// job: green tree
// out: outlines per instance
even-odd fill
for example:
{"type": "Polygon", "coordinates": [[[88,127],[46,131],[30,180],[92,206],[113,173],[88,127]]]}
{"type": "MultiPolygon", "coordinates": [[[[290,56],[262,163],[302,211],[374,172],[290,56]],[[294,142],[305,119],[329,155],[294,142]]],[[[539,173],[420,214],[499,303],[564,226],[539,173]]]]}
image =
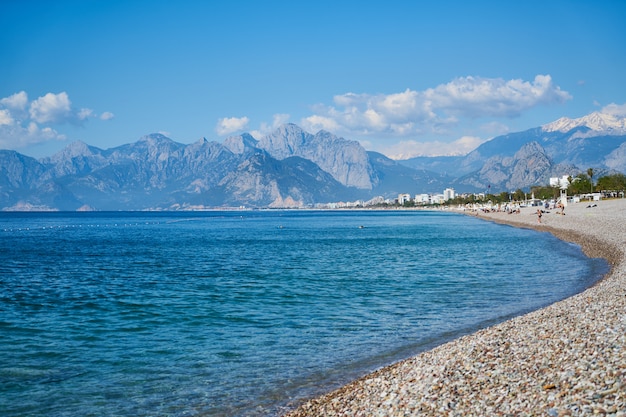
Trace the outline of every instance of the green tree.
{"type": "Polygon", "coordinates": [[[590,189],[591,183],[588,176],[583,173],[580,173],[575,177],[570,180],[570,185],[568,188],[568,193],[572,195],[581,194],[586,193],[590,189]]]}
{"type": "Polygon", "coordinates": [[[534,194],[535,198],[542,199],[549,199],[553,197],[554,195],[554,190],[552,187],[546,186],[535,186],[531,188],[531,189],[534,194]]]}
{"type": "Polygon", "coordinates": [[[597,183],[597,188],[601,190],[616,191],[622,191],[626,190],[626,175],[619,173],[606,176],[600,177],[597,183]]]}
{"type": "Polygon", "coordinates": [[[513,199],[516,201],[523,201],[526,197],[525,193],[520,189],[518,189],[514,192],[513,197],[513,199]]]}

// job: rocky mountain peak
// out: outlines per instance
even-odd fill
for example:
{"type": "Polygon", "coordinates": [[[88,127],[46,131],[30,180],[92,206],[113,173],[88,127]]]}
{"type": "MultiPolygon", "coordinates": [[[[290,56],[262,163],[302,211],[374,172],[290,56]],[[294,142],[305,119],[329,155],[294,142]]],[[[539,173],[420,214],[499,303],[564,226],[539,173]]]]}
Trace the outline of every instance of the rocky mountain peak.
{"type": "Polygon", "coordinates": [[[164,135],[160,133],[152,133],[142,137],[137,141],[140,142],[144,142],[154,144],[154,143],[165,142],[173,142],[172,139],[171,139],[164,135]]]}
{"type": "Polygon", "coordinates": [[[258,147],[265,150],[273,157],[280,160],[295,156],[301,157],[311,161],[330,174],[343,185],[364,189],[373,189],[373,180],[371,175],[371,168],[367,154],[364,148],[356,141],[350,141],[323,130],[314,135],[310,134],[295,124],[285,124],[270,134],[258,140],[258,147]]]}
{"type": "Polygon", "coordinates": [[[280,159],[284,159],[293,156],[300,156],[301,148],[309,141],[312,136],[297,125],[289,123],[281,126],[271,133],[265,136],[258,141],[258,146],[267,151],[275,158],[280,159]]]}
{"type": "Polygon", "coordinates": [[[577,119],[571,119],[567,117],[563,117],[551,123],[542,126],[543,131],[548,132],[555,132],[557,131],[565,133],[579,127],[586,127],[595,132],[602,132],[608,134],[626,134],[626,118],[613,114],[597,112],[592,113],[577,119]]]}
{"type": "Polygon", "coordinates": [[[536,141],[532,141],[524,145],[515,153],[514,158],[519,159],[527,158],[531,156],[539,154],[542,155],[546,155],[545,149],[536,141]]]}
{"type": "Polygon", "coordinates": [[[540,184],[548,175],[553,163],[543,147],[535,140],[524,145],[512,156],[505,157],[499,156],[495,156],[488,159],[478,173],[470,178],[474,185],[485,187],[489,184],[496,188],[511,189],[523,188],[530,184],[540,184]]]}
{"type": "Polygon", "coordinates": [[[50,157],[41,159],[43,163],[56,163],[61,161],[78,157],[88,157],[92,156],[96,154],[95,149],[89,146],[85,143],[81,141],[75,141],[67,146],[63,149],[50,157]]]}
{"type": "Polygon", "coordinates": [[[258,148],[258,141],[254,137],[247,133],[237,136],[231,136],[224,140],[223,145],[236,155],[241,155],[251,150],[258,148]]]}
{"type": "MultiPolygon", "coordinates": [[[[177,142],[160,133],[154,133],[143,137],[133,144],[129,145],[129,148],[133,157],[137,157],[141,155],[147,156],[148,160],[157,159],[164,160],[173,156],[186,146],[177,142]]],[[[125,151],[126,146],[121,147],[116,149],[116,153],[123,154],[125,151]]]]}

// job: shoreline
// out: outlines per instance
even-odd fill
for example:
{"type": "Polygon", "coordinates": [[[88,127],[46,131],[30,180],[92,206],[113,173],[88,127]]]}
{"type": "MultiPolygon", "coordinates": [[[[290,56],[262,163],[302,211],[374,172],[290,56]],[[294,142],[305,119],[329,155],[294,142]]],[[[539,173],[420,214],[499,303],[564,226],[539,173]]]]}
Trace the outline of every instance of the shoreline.
{"type": "Polygon", "coordinates": [[[302,402],[298,408],[286,413],[284,417],[325,416],[429,416],[544,415],[556,417],[595,414],[626,417],[626,261],[623,249],[626,245],[626,199],[599,201],[594,208],[584,202],[567,205],[564,217],[555,212],[545,213],[539,225],[534,214],[536,208],[523,208],[520,214],[496,213],[470,213],[483,220],[551,233],[559,239],[580,245],[586,256],[606,258],[611,268],[605,276],[585,291],[545,307],[459,338],[412,357],[379,369],[327,394],[302,402]]]}

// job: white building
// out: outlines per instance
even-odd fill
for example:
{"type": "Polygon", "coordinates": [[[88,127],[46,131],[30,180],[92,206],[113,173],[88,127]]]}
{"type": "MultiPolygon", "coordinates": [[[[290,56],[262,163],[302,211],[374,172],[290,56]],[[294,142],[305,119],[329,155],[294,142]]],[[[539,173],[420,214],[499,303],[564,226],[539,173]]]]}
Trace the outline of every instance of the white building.
{"type": "Polygon", "coordinates": [[[432,195],[430,199],[431,204],[441,204],[445,203],[446,200],[443,194],[435,194],[437,195],[432,195]]]}
{"type": "Polygon", "coordinates": [[[550,186],[557,188],[560,188],[560,196],[559,200],[563,205],[567,206],[567,190],[570,184],[568,176],[563,176],[560,178],[556,177],[550,178],[550,186]]]}
{"type": "Polygon", "coordinates": [[[419,194],[415,196],[415,200],[416,204],[429,204],[430,202],[430,198],[429,194],[419,194]]]}
{"type": "Polygon", "coordinates": [[[398,197],[398,204],[402,205],[406,202],[407,202],[411,201],[411,197],[410,194],[399,194],[398,197]]]}
{"type": "Polygon", "coordinates": [[[452,188],[446,188],[444,191],[444,200],[447,201],[455,198],[455,190],[452,188]]]}

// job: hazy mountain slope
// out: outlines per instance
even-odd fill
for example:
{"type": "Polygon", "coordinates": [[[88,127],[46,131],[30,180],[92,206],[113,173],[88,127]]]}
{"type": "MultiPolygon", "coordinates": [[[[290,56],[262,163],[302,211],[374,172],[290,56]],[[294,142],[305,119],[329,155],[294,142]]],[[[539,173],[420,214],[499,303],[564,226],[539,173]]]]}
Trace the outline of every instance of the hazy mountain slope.
{"type": "Polygon", "coordinates": [[[461,170],[459,165],[464,158],[463,156],[435,156],[431,157],[425,156],[421,156],[403,160],[398,160],[397,162],[402,165],[417,170],[426,170],[448,176],[456,176],[469,173],[472,170],[461,170]]]}
{"type": "Polygon", "coordinates": [[[575,175],[592,167],[598,172],[623,171],[626,164],[623,151],[626,141],[626,134],[622,126],[624,119],[600,116],[594,114],[578,119],[563,119],[545,126],[500,136],[486,142],[465,156],[437,157],[420,157],[398,162],[415,169],[426,169],[444,175],[458,177],[453,183],[458,191],[478,191],[489,185],[494,189],[526,188],[548,182],[551,176],[575,175]],[[532,153],[528,153],[529,149],[537,149],[535,145],[527,148],[529,144],[536,144],[541,148],[542,164],[532,153]]]}
{"type": "Polygon", "coordinates": [[[318,202],[328,202],[341,200],[349,196],[354,197],[354,192],[348,189],[312,162],[299,157],[291,157],[281,160],[275,159],[265,153],[258,153],[245,160],[233,171],[224,177],[219,186],[225,202],[230,205],[241,204],[249,206],[266,207],[302,207],[318,202]]]}
{"type": "Polygon", "coordinates": [[[371,169],[365,149],[357,142],[344,139],[325,131],[321,131],[313,135],[304,131],[295,124],[285,124],[272,133],[258,140],[258,146],[277,159],[283,159],[293,156],[298,156],[312,161],[325,171],[329,173],[338,181],[345,186],[371,190],[375,185],[371,177],[371,169]]]}
{"type": "Polygon", "coordinates": [[[203,139],[189,145],[180,144],[160,134],[148,135],[133,143],[106,150],[90,147],[80,142],[73,143],[54,156],[37,161],[11,151],[3,151],[0,156],[4,168],[0,172],[0,208],[26,208],[30,206],[68,210],[86,207],[99,210],[121,210],[164,209],[213,206],[292,207],[310,205],[321,201],[328,202],[362,197],[363,193],[354,187],[346,187],[314,163],[301,157],[290,157],[280,160],[273,158],[264,150],[257,147],[257,141],[249,135],[230,138],[222,144],[203,139]]]}
{"type": "Polygon", "coordinates": [[[368,152],[370,162],[372,169],[376,176],[378,186],[372,190],[375,195],[389,195],[396,196],[401,193],[409,193],[413,194],[422,193],[428,193],[434,190],[441,192],[444,188],[448,187],[453,178],[438,174],[422,169],[416,170],[405,166],[379,153],[373,152],[368,152]]]}

